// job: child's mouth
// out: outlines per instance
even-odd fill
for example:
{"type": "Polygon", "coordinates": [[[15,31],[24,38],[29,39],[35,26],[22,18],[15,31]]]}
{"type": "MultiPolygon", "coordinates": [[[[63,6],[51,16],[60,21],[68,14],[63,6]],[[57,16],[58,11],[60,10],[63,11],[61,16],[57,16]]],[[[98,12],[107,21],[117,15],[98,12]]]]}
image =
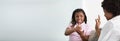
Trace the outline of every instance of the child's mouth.
{"type": "Polygon", "coordinates": [[[77,21],[80,23],[83,21],[79,20],[77,21]]]}

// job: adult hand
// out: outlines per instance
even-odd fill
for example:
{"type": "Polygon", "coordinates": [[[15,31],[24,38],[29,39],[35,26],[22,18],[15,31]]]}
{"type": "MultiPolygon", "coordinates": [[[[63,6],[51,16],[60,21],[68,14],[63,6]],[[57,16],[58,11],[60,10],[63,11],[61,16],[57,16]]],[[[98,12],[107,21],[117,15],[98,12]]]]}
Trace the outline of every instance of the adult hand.
{"type": "Polygon", "coordinates": [[[95,21],[96,21],[95,29],[99,29],[101,23],[99,14],[98,17],[95,21]]]}

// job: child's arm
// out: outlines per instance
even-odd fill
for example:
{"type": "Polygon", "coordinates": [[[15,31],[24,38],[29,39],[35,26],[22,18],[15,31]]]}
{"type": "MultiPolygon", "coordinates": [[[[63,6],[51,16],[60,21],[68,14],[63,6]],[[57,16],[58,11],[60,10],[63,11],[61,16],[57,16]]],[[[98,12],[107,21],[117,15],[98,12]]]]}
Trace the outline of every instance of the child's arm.
{"type": "Polygon", "coordinates": [[[74,31],[73,27],[69,28],[70,27],[66,28],[65,34],[66,36],[69,35],[74,32],[74,31]]]}
{"type": "Polygon", "coordinates": [[[79,34],[83,41],[88,41],[89,36],[84,35],[84,31],[80,31],[82,30],[81,27],[77,26],[75,29],[75,31],[79,34]]]}

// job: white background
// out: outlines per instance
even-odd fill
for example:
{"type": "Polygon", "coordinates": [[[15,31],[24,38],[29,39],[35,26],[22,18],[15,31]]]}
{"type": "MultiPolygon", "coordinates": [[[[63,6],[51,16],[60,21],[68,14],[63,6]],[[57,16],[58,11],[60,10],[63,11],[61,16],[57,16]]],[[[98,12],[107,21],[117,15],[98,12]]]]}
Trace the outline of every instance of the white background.
{"type": "Polygon", "coordinates": [[[101,1],[103,0],[91,0],[93,1],[87,0],[0,0],[0,41],[68,41],[69,38],[68,37],[64,35],[64,32],[67,26],[70,22],[71,20],[71,16],[74,9],[79,8],[83,8],[85,11],[88,18],[88,24],[92,27],[90,28],[94,29],[95,22],[95,18],[97,18],[98,13],[101,17],[102,15],[102,20],[101,18],[103,25],[105,20],[105,19],[103,15],[103,12],[101,6],[101,1]]]}

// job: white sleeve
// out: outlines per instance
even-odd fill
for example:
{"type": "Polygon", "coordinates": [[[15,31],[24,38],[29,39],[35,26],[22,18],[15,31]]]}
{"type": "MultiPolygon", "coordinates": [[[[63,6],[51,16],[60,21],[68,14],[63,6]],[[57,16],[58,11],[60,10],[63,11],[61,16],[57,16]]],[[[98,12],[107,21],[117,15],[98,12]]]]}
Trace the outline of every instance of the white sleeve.
{"type": "Polygon", "coordinates": [[[116,28],[113,28],[110,34],[109,35],[109,39],[108,37],[107,41],[120,41],[120,29],[116,28]]]}

